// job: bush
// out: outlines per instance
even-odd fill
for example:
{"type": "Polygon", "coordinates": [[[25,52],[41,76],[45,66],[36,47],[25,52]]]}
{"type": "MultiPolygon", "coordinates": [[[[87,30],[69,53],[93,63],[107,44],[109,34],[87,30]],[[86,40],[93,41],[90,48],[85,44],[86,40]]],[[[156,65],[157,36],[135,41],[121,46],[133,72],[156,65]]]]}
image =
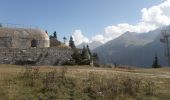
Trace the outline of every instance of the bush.
{"type": "Polygon", "coordinates": [[[60,65],[60,59],[57,59],[54,63],[53,65],[60,65]]]}
{"type": "Polygon", "coordinates": [[[75,60],[72,59],[70,60],[65,61],[62,65],[72,65],[70,66],[76,65],[75,60]]]}
{"type": "Polygon", "coordinates": [[[94,63],[94,66],[96,67],[100,67],[102,66],[98,63],[94,63]]]}

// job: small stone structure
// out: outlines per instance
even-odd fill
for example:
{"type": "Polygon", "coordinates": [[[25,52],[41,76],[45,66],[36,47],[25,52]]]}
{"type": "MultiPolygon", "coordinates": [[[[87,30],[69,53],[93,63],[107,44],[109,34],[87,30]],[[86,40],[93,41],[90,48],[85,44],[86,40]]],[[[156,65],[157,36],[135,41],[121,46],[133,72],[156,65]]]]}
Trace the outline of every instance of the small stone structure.
{"type": "Polygon", "coordinates": [[[4,27],[0,27],[0,48],[15,48],[26,49],[32,47],[45,48],[50,46],[49,39],[49,37],[47,33],[38,29],[34,29],[18,28],[12,28],[4,27]]]}
{"type": "Polygon", "coordinates": [[[52,48],[51,47],[49,48],[34,48],[26,49],[10,48],[0,48],[0,64],[17,64],[22,62],[26,62],[36,65],[61,65],[66,61],[72,58],[71,57],[71,56],[73,52],[71,49],[65,48],[54,48],[56,47],[52,48]]]}

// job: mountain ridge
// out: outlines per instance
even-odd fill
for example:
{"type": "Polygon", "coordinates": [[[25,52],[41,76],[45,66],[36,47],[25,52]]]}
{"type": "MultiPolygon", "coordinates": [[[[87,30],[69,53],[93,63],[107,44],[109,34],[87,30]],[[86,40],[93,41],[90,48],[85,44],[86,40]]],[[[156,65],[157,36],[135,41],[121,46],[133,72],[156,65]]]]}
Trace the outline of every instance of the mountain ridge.
{"type": "Polygon", "coordinates": [[[90,43],[84,43],[84,42],[78,45],[77,48],[84,48],[82,47],[88,45],[91,50],[92,50],[104,44],[102,42],[94,41],[90,43]]]}
{"type": "MultiPolygon", "coordinates": [[[[161,36],[161,29],[163,28],[158,28],[158,29],[151,31],[145,33],[139,34],[132,32],[127,32],[123,34],[119,37],[108,42],[94,49],[93,52],[96,52],[98,55],[100,59],[99,62],[103,64],[106,64],[111,63],[109,64],[117,63],[123,65],[139,66],[144,67],[150,67],[152,64],[155,54],[157,54],[160,60],[160,64],[164,66],[168,65],[167,64],[166,58],[164,55],[164,47],[163,45],[159,40],[161,36]]],[[[164,29],[170,29],[170,26],[168,26],[164,29]]]]}

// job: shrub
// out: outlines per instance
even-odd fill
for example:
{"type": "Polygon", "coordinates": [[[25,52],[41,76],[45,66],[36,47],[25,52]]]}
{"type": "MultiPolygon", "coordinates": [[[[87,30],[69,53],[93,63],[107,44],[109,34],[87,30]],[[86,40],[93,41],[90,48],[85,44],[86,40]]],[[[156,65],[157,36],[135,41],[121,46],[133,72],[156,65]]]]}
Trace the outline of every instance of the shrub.
{"type": "Polygon", "coordinates": [[[71,59],[66,61],[61,65],[72,65],[70,66],[76,65],[75,60],[71,59]]]}

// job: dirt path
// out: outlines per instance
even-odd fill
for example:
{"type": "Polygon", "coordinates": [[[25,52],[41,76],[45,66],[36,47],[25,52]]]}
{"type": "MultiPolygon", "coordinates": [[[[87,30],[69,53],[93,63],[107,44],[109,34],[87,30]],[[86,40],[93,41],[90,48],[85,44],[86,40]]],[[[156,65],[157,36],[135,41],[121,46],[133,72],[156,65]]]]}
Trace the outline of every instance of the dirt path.
{"type": "Polygon", "coordinates": [[[105,73],[120,74],[124,74],[136,76],[141,76],[155,78],[170,78],[170,72],[155,73],[148,73],[136,72],[138,71],[135,72],[131,71],[133,72],[127,71],[121,71],[115,70],[101,69],[76,69],[72,70],[74,69],[68,69],[70,70],[81,73],[85,72],[86,73],[94,72],[99,73],[105,73]]]}

